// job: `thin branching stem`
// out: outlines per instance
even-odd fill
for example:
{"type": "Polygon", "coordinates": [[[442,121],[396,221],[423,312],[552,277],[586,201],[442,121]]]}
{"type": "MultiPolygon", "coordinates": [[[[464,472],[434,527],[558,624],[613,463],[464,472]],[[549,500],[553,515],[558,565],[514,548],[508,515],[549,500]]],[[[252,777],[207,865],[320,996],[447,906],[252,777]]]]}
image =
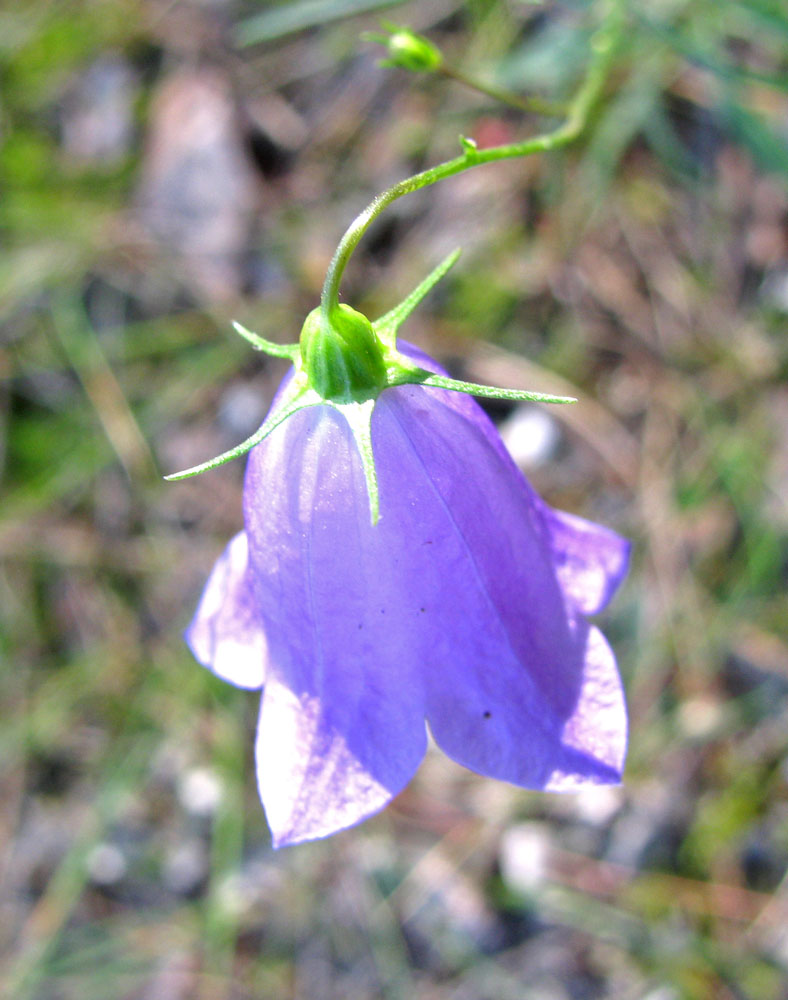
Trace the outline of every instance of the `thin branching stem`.
{"type": "Polygon", "coordinates": [[[625,0],[607,0],[604,20],[591,39],[592,56],[585,79],[569,106],[567,116],[561,125],[553,131],[515,143],[480,150],[467,140],[463,142],[464,151],[462,155],[405,179],[378,195],[352,223],[340,241],[329,266],[321,297],[321,308],[328,321],[338,306],[340,282],[348,261],[370,224],[395,200],[476,166],[562,148],[578,138],[585,127],[592,109],[601,93],[623,30],[625,0]]]}

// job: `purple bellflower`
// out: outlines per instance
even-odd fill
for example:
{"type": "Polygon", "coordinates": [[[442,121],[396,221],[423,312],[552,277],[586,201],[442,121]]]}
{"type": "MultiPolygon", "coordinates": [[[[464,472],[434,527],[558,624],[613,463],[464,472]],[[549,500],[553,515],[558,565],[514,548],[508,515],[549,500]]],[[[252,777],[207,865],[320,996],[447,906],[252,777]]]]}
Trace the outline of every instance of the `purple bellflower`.
{"type": "MultiPolygon", "coordinates": [[[[250,451],[244,487],[244,530],[233,538],[213,570],[185,639],[199,661],[224,679],[243,688],[263,690],[255,750],[259,789],[276,847],[319,838],[352,826],[384,807],[410,780],[427,750],[426,725],[444,752],[468,769],[527,788],[558,792],[620,782],[626,746],[626,717],[622,686],[613,655],[602,633],[585,619],[605,608],[628,568],[629,544],[606,528],[552,509],[539,498],[509,456],[493,424],[467,392],[507,396],[511,393],[451,381],[428,356],[395,339],[398,326],[455,259],[453,254],[402,304],[373,325],[345,305],[328,325],[317,309],[306,321],[293,373],[286,379],[250,451]]],[[[242,329],[259,348],[274,347],[242,329]]]]}

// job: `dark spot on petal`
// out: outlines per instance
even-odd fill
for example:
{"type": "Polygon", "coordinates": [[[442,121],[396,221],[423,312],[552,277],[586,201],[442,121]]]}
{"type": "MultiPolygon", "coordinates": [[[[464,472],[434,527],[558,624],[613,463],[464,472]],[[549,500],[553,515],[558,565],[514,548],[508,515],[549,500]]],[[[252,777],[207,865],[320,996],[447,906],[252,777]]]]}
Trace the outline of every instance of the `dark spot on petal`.
{"type": "Polygon", "coordinates": [[[491,712],[489,711],[484,711],[483,716],[483,718],[487,719],[491,718],[491,712]]]}
{"type": "Polygon", "coordinates": [[[358,629],[361,630],[363,627],[363,623],[359,623],[358,625],[358,629]]]}
{"type": "Polygon", "coordinates": [[[423,607],[421,607],[420,610],[421,613],[423,613],[425,612],[425,608],[423,607]]]}

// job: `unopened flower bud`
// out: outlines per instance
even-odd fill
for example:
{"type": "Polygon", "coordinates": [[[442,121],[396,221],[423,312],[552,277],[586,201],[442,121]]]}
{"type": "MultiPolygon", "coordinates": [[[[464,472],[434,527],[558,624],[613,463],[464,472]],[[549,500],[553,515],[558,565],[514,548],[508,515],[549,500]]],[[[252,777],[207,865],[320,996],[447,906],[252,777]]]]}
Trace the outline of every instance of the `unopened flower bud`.
{"type": "Polygon", "coordinates": [[[434,72],[441,66],[443,59],[441,51],[427,38],[414,32],[409,28],[386,24],[389,35],[371,34],[368,37],[384,45],[387,50],[387,58],[380,63],[385,66],[397,67],[414,72],[434,72]]]}

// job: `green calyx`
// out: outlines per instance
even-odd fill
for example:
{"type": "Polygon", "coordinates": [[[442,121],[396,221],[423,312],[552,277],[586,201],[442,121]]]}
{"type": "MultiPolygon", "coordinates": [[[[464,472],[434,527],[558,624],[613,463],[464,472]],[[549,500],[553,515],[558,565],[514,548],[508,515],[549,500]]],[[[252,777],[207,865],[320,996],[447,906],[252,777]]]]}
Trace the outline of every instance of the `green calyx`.
{"type": "Polygon", "coordinates": [[[459,381],[421,368],[397,350],[396,340],[399,327],[431,289],[457,261],[460,251],[454,251],[398,305],[373,323],[360,313],[347,305],[336,305],[327,316],[321,307],[307,315],[298,344],[282,345],[263,339],[237,323],[233,324],[237,332],[259,350],[292,360],[295,370],[275,408],[256,432],[235,448],[202,464],[165,477],[168,481],[184,479],[216,467],[249,451],[292,415],[305,408],[320,405],[333,407],[347,420],[360,456],[367,486],[372,524],[377,523],[379,516],[379,495],[372,444],[371,423],[376,400],[385,389],[407,384],[458,391],[490,398],[551,403],[572,403],[574,398],[492,387],[459,381]]]}
{"type": "Polygon", "coordinates": [[[344,304],[339,304],[327,318],[322,308],[315,308],[306,318],[300,336],[300,362],[308,383],[323,399],[341,402],[358,401],[376,397],[387,384],[383,346],[376,335],[370,322],[364,315],[344,304]]]}

